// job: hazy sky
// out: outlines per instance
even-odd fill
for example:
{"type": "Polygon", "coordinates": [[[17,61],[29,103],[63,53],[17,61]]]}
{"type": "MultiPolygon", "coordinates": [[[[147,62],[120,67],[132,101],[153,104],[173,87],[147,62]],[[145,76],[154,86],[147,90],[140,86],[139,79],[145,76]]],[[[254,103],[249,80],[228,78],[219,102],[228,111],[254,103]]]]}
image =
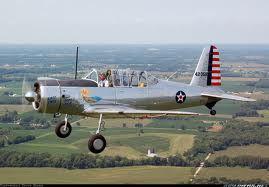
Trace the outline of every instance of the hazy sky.
{"type": "Polygon", "coordinates": [[[269,43],[269,0],[0,0],[0,43],[154,43],[249,43],[269,43]]]}

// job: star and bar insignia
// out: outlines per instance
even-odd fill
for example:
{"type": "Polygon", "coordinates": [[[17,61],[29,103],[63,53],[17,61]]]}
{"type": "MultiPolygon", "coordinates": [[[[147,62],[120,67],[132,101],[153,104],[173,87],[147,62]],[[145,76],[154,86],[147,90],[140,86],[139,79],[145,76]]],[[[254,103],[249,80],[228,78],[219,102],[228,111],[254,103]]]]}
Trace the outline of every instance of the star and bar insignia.
{"type": "Polygon", "coordinates": [[[176,94],[175,98],[176,102],[182,104],[186,99],[186,94],[182,91],[178,91],[176,94]]]}

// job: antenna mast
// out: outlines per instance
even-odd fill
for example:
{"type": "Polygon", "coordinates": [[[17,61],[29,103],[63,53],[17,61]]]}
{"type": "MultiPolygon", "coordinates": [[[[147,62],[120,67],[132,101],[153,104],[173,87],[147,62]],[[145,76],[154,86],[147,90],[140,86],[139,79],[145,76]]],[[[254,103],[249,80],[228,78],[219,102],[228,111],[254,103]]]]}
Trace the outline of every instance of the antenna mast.
{"type": "Polygon", "coordinates": [[[75,73],[75,79],[77,79],[77,72],[78,58],[78,49],[79,47],[77,45],[76,54],[76,60],[75,73]]]}

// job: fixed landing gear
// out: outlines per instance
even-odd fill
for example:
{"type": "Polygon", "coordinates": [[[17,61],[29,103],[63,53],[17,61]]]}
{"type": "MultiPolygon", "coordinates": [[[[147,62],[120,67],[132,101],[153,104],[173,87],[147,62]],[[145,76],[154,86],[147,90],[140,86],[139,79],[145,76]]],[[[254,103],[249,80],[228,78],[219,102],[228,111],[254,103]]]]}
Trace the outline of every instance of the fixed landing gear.
{"type": "Polygon", "coordinates": [[[106,145],[106,141],[104,137],[100,134],[101,128],[102,127],[104,126],[104,121],[102,119],[102,114],[100,114],[99,122],[98,124],[98,128],[95,135],[94,135],[89,139],[88,143],[88,147],[91,152],[96,154],[100,153],[105,149],[106,145]]]}
{"type": "Polygon", "coordinates": [[[205,106],[209,109],[210,109],[210,114],[214,116],[215,114],[216,116],[216,110],[213,110],[213,108],[215,105],[217,101],[213,102],[211,102],[206,104],[205,106]]]}
{"type": "Polygon", "coordinates": [[[72,127],[68,121],[67,114],[65,117],[65,120],[57,124],[55,128],[55,132],[57,136],[61,138],[65,138],[69,136],[71,134],[72,128],[72,127]]]}
{"type": "Polygon", "coordinates": [[[210,114],[212,115],[216,115],[216,110],[210,110],[210,114]]]}
{"type": "MultiPolygon", "coordinates": [[[[105,149],[106,145],[106,141],[105,139],[100,133],[104,127],[105,123],[102,119],[102,114],[100,114],[99,122],[98,124],[98,128],[95,135],[94,135],[89,139],[88,143],[88,147],[91,152],[96,154],[100,153],[105,149]]],[[[61,138],[65,138],[69,136],[71,134],[72,128],[72,127],[68,121],[68,117],[66,114],[65,119],[65,120],[57,124],[55,130],[56,135],[61,138]]]]}
{"type": "Polygon", "coordinates": [[[106,146],[106,142],[105,138],[101,135],[100,134],[96,134],[94,135],[89,139],[88,143],[88,147],[91,152],[96,154],[100,153],[104,150],[106,146]]]}

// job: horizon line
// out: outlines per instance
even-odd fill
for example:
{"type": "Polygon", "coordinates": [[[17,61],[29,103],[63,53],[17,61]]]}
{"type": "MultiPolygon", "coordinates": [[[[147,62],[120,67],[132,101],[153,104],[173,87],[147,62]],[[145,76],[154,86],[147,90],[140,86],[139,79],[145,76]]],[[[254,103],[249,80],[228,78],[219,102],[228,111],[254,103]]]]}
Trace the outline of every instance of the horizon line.
{"type": "Polygon", "coordinates": [[[269,45],[269,43],[230,43],[219,43],[215,42],[207,43],[198,43],[200,42],[194,43],[173,43],[169,42],[165,43],[161,42],[162,43],[153,43],[143,42],[139,43],[135,42],[125,42],[127,43],[121,42],[110,42],[90,43],[74,43],[68,42],[60,43],[62,42],[56,43],[37,42],[31,43],[32,42],[27,43],[17,42],[13,42],[7,43],[5,42],[1,43],[0,41],[0,45],[79,45],[77,46],[82,45],[211,45],[209,44],[215,45],[213,44],[220,45],[269,45]]]}

